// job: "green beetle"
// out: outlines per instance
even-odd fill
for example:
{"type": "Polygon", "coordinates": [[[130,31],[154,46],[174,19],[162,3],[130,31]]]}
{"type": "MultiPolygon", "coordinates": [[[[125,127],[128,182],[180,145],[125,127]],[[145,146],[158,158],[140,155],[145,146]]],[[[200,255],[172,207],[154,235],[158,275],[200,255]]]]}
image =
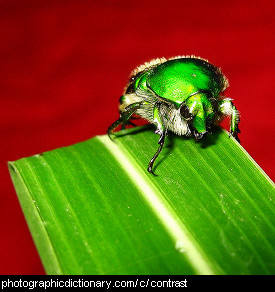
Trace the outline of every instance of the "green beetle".
{"type": "Polygon", "coordinates": [[[111,125],[108,129],[108,133],[109,137],[119,125],[125,126],[131,122],[132,115],[135,114],[156,126],[156,133],[160,135],[159,146],[156,152],[150,161],[148,167],[148,172],[154,174],[153,169],[154,162],[163,148],[165,138],[168,130],[178,135],[183,135],[188,136],[193,135],[197,141],[210,131],[212,126],[219,123],[224,116],[228,115],[231,117],[230,134],[239,141],[238,136],[239,130],[238,125],[240,121],[238,111],[230,98],[225,98],[222,94],[229,85],[228,81],[219,68],[213,65],[206,60],[195,56],[180,56],[169,59],[163,58],[155,59],[136,68],[132,73],[129,81],[123,94],[120,99],[120,107],[119,105],[120,118],[111,125]]]}

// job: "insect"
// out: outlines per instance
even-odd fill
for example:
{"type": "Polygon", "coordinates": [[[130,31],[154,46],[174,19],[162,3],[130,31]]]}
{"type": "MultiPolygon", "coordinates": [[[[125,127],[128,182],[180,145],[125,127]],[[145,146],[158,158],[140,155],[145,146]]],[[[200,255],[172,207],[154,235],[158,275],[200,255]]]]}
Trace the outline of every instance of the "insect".
{"type": "Polygon", "coordinates": [[[211,133],[211,127],[219,123],[224,116],[231,116],[230,129],[230,136],[235,137],[239,142],[238,136],[239,130],[238,125],[240,120],[238,111],[233,103],[231,98],[226,98],[222,94],[229,85],[228,81],[220,69],[202,58],[193,56],[180,56],[169,59],[163,58],[158,58],[137,67],[131,74],[130,79],[119,101],[119,106],[120,118],[109,127],[107,132],[110,138],[116,128],[120,125],[125,126],[132,123],[133,113],[156,126],[155,133],[160,135],[158,142],[159,146],[149,163],[148,168],[148,172],[156,175],[153,171],[153,166],[155,161],[162,149],[168,130],[178,135],[193,136],[198,141],[207,133],[211,133]]]}

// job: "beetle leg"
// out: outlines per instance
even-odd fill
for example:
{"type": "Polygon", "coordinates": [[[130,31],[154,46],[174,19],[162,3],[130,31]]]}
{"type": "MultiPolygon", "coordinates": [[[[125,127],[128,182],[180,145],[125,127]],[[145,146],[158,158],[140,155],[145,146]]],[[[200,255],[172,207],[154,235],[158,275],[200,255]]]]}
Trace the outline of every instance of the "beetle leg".
{"type": "Polygon", "coordinates": [[[152,167],[153,169],[153,165],[160,152],[161,152],[164,144],[164,142],[166,135],[166,131],[164,132],[162,132],[160,138],[158,142],[159,146],[156,152],[150,161],[147,169],[148,172],[154,174],[152,175],[158,176],[153,172],[152,167]]]}
{"type": "Polygon", "coordinates": [[[111,140],[113,140],[111,137],[111,135],[118,126],[122,124],[126,124],[131,117],[140,107],[142,103],[143,102],[136,102],[126,107],[124,111],[121,113],[120,118],[116,121],[108,128],[107,133],[111,140]]]}
{"type": "Polygon", "coordinates": [[[162,150],[164,144],[165,138],[167,134],[167,130],[165,126],[163,114],[161,114],[160,105],[156,105],[154,109],[154,123],[157,127],[155,133],[160,134],[160,138],[158,142],[159,146],[157,150],[152,158],[149,163],[147,170],[148,172],[153,174],[153,175],[157,176],[153,171],[153,165],[159,154],[162,150]]]}
{"type": "MultiPolygon", "coordinates": [[[[127,122],[123,123],[122,124],[121,128],[122,130],[126,129],[126,125],[132,125],[134,127],[138,126],[135,124],[129,119],[127,122]]],[[[132,116],[131,119],[133,119],[132,116]]]]}
{"type": "Polygon", "coordinates": [[[240,141],[238,137],[238,133],[240,133],[239,127],[238,127],[240,120],[238,111],[230,98],[225,98],[227,99],[222,100],[219,105],[219,108],[222,114],[226,115],[230,115],[231,119],[230,126],[230,132],[229,137],[232,136],[240,143],[240,141]]]}

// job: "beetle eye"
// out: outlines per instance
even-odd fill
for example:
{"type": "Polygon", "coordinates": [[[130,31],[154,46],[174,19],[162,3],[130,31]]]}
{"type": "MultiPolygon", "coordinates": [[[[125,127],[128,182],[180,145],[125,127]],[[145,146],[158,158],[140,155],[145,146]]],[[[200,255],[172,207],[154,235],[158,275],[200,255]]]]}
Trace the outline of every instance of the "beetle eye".
{"type": "Polygon", "coordinates": [[[193,115],[189,112],[189,108],[185,105],[182,105],[180,109],[180,112],[181,116],[189,122],[190,121],[193,119],[193,115]]]}

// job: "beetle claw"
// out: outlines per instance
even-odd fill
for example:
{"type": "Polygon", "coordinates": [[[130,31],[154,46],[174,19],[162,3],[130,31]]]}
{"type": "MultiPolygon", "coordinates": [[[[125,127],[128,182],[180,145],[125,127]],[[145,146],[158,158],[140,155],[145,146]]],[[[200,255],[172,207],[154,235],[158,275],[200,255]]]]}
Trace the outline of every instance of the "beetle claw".
{"type": "Polygon", "coordinates": [[[112,141],[116,143],[117,142],[113,139],[112,135],[115,136],[117,135],[111,130],[108,130],[107,133],[108,136],[111,140],[112,141]]]}
{"type": "Polygon", "coordinates": [[[159,176],[153,172],[152,167],[149,163],[148,169],[147,167],[147,171],[155,176],[159,176]]]}
{"type": "Polygon", "coordinates": [[[240,143],[240,138],[239,140],[238,133],[240,132],[235,131],[237,132],[230,132],[229,135],[229,139],[231,136],[233,137],[237,140],[236,141],[240,143]]]}
{"type": "Polygon", "coordinates": [[[196,131],[194,131],[193,134],[195,138],[195,139],[197,142],[203,137],[206,132],[200,133],[199,133],[196,131]]]}

